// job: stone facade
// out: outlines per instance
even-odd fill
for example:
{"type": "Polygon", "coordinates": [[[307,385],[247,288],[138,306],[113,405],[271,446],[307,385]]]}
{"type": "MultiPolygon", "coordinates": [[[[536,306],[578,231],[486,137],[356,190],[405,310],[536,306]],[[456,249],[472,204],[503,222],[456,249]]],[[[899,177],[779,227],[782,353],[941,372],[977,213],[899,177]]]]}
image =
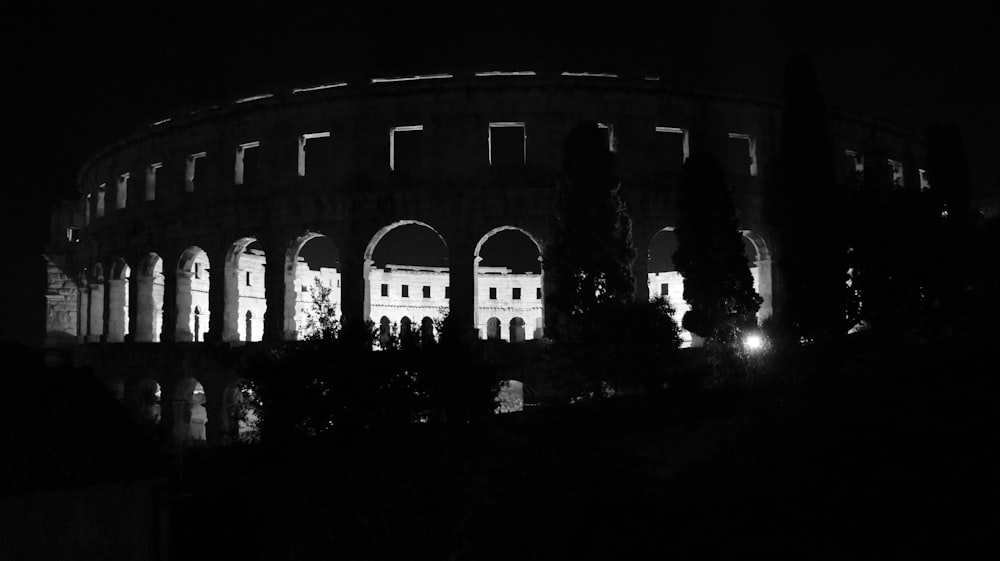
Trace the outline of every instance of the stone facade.
{"type": "MultiPolygon", "coordinates": [[[[654,235],[674,226],[680,163],[687,154],[706,151],[724,161],[743,231],[757,249],[757,283],[765,302],[762,317],[780,305],[780,281],[771,270],[771,253],[760,219],[760,174],[775,153],[782,112],[779,102],[718,93],[682,91],[639,77],[487,73],[449,76],[431,80],[382,81],[309,87],[274,92],[162,120],[96,154],[79,172],[79,199],[55,209],[49,251],[47,347],[70,349],[79,364],[103,356],[98,375],[123,378],[126,396],[139,381],[154,377],[157,365],[130,365],[130,372],[114,372],[109,357],[133,352],[85,347],[122,347],[148,343],[177,349],[190,343],[183,356],[218,355],[218,348],[258,341],[280,342],[298,340],[309,304],[306,273],[298,252],[309,240],[326,235],[340,251],[337,269],[321,270],[318,275],[335,286],[338,310],[347,321],[437,317],[445,307],[464,336],[521,340],[543,336],[551,313],[545,302],[552,289],[543,268],[537,276],[480,267],[480,248],[492,235],[508,229],[524,233],[543,255],[549,241],[563,139],[581,118],[604,124],[616,156],[639,259],[633,265],[637,300],[655,296],[663,283],[676,295],[679,278],[650,276],[647,258],[654,235]],[[375,267],[371,257],[380,240],[395,227],[413,224],[433,229],[446,245],[448,269],[375,267]],[[502,153],[518,156],[507,161],[492,152],[501,141],[522,143],[502,153]],[[504,135],[489,124],[518,124],[514,135],[504,135]],[[404,283],[411,289],[405,302],[400,301],[404,283]],[[381,297],[381,284],[390,286],[389,296],[381,297]]],[[[876,158],[892,158],[906,184],[917,184],[919,149],[903,132],[878,121],[832,113],[837,149],[876,158]]],[[[202,380],[211,406],[234,380],[202,380]]],[[[210,421],[207,439],[216,438],[210,421]]],[[[185,367],[191,376],[208,376],[185,367]]],[[[886,174],[890,166],[871,166],[886,174]]]]}

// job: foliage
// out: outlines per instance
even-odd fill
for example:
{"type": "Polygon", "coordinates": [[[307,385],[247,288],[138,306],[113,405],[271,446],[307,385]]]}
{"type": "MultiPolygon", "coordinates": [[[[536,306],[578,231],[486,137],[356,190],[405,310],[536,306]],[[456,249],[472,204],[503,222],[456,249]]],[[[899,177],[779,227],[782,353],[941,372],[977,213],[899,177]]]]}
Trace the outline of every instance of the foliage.
{"type": "Polygon", "coordinates": [[[554,219],[554,241],[546,248],[546,273],[554,278],[555,291],[547,299],[557,316],[548,326],[557,338],[567,323],[610,302],[625,302],[632,298],[634,287],[631,265],[636,253],[631,241],[631,223],[619,194],[619,182],[615,174],[615,158],[608,146],[607,134],[593,122],[581,122],[570,133],[565,141],[563,167],[554,219]]]}
{"type": "Polygon", "coordinates": [[[730,190],[726,185],[722,168],[710,155],[695,155],[684,164],[678,208],[679,215],[676,233],[678,245],[673,257],[677,269],[684,277],[684,298],[692,308],[684,317],[683,326],[690,331],[707,338],[732,342],[729,338],[756,325],[756,314],[763,299],[753,290],[753,281],[743,247],[743,243],[730,190]]]}
{"type": "Polygon", "coordinates": [[[666,298],[658,298],[648,302],[607,302],[574,321],[566,337],[556,343],[547,353],[552,375],[562,378],[562,391],[567,395],[583,395],[590,398],[610,395],[614,393],[644,391],[659,391],[671,384],[676,373],[680,340],[679,328],[673,318],[674,312],[666,298]]]}
{"type": "Polygon", "coordinates": [[[336,303],[331,301],[332,288],[323,285],[320,277],[315,277],[313,285],[309,288],[312,299],[312,309],[308,311],[304,338],[308,340],[331,340],[336,338],[340,328],[339,322],[336,318],[336,303]]]}
{"type": "Polygon", "coordinates": [[[811,61],[802,57],[792,57],[785,66],[784,105],[778,151],[775,161],[770,163],[765,175],[763,198],[763,217],[775,246],[775,259],[783,289],[784,303],[774,312],[800,337],[811,338],[838,335],[848,330],[847,303],[849,292],[847,284],[848,248],[842,229],[846,216],[844,195],[838,187],[834,170],[835,152],[827,111],[811,61]]]}

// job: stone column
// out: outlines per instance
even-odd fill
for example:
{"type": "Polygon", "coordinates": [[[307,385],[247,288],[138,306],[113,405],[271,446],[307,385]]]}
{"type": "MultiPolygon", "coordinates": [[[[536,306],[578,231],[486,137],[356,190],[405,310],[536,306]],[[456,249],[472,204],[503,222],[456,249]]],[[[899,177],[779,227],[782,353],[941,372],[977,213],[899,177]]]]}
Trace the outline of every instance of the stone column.
{"type": "Polygon", "coordinates": [[[636,251],[636,256],[632,266],[635,290],[634,299],[636,302],[643,303],[649,301],[649,284],[648,269],[649,253],[651,240],[649,236],[641,235],[637,237],[633,237],[633,241],[636,251]]]}
{"type": "Polygon", "coordinates": [[[153,338],[154,305],[153,298],[153,278],[149,275],[141,274],[135,276],[136,309],[134,315],[135,320],[132,331],[133,335],[131,341],[136,342],[151,342],[153,338]]]}
{"type": "Polygon", "coordinates": [[[100,284],[92,284],[89,288],[88,321],[86,342],[96,342],[100,341],[104,332],[104,287],[100,284]]]}
{"type": "Polygon", "coordinates": [[[474,253],[474,247],[463,240],[456,240],[449,248],[449,275],[450,291],[449,314],[449,328],[453,330],[452,337],[463,341],[476,338],[475,330],[476,304],[476,263],[474,253]]]}
{"type": "MultiPolygon", "coordinates": [[[[209,327],[205,337],[206,342],[219,342],[233,339],[224,338],[224,330],[226,298],[226,285],[229,280],[229,276],[226,272],[226,249],[205,249],[210,263],[209,288],[209,307],[208,311],[209,327]]],[[[235,334],[235,323],[233,329],[235,334]]]]}
{"type": "Polygon", "coordinates": [[[341,254],[340,260],[341,270],[341,306],[344,323],[362,321],[366,321],[370,314],[370,284],[367,277],[371,266],[371,261],[366,262],[360,253],[346,251],[341,254]]]}
{"type": "Polygon", "coordinates": [[[281,239],[267,239],[265,243],[265,294],[266,308],[264,316],[264,330],[262,340],[270,342],[279,342],[284,340],[285,298],[285,273],[284,244],[281,239]]]}
{"type": "Polygon", "coordinates": [[[169,280],[165,289],[165,301],[164,305],[165,315],[165,322],[164,339],[169,332],[173,334],[174,342],[190,342],[194,340],[194,335],[191,330],[191,317],[193,308],[192,285],[193,272],[177,270],[174,275],[168,275],[168,279],[173,277],[175,286],[171,288],[169,280]],[[175,306],[170,306],[167,300],[167,294],[174,294],[175,306]],[[174,309],[173,318],[167,318],[166,310],[174,309]]]}
{"type": "MultiPolygon", "coordinates": [[[[227,251],[220,261],[223,265],[222,286],[223,295],[222,304],[219,309],[222,313],[216,314],[216,308],[211,310],[213,326],[217,315],[222,322],[221,331],[221,340],[229,342],[239,340],[238,322],[242,320],[239,316],[239,293],[240,273],[238,265],[239,255],[234,256],[231,260],[227,251]]],[[[216,291],[214,281],[210,289],[210,308],[215,304],[214,295],[216,291]]]]}
{"type": "Polygon", "coordinates": [[[125,318],[125,308],[127,295],[125,290],[126,280],[111,279],[107,281],[107,293],[106,304],[107,312],[105,315],[107,319],[107,329],[104,330],[105,340],[109,342],[119,343],[124,341],[126,316],[125,318]]]}

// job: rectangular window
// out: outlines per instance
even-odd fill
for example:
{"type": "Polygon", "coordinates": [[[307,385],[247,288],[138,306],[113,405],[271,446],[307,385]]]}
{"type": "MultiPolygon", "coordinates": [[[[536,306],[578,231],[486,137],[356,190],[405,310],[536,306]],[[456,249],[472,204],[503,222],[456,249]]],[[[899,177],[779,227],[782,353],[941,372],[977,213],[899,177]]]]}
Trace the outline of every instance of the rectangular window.
{"type": "Polygon", "coordinates": [[[423,286],[423,298],[430,298],[431,296],[431,287],[429,286],[423,286]]]}
{"type": "Polygon", "coordinates": [[[679,171],[689,156],[689,134],[687,129],[671,127],[655,127],[656,137],[656,158],[663,163],[663,168],[672,171],[679,171]]]}
{"type": "Polygon", "coordinates": [[[732,175],[743,176],[749,175],[753,177],[757,175],[757,165],[756,142],[754,137],[748,134],[732,133],[728,133],[728,139],[726,165],[726,171],[732,175]]]}
{"type": "Polygon", "coordinates": [[[162,161],[148,165],[147,167],[146,174],[145,197],[145,201],[150,201],[155,200],[156,192],[156,183],[158,171],[163,165],[162,161]]]}
{"type": "Polygon", "coordinates": [[[389,285],[387,284],[381,284],[381,296],[384,297],[388,297],[389,295],[389,285]]]}
{"type": "Polygon", "coordinates": [[[197,279],[201,279],[202,277],[202,264],[195,261],[194,266],[194,278],[197,279]]]}
{"type": "Polygon", "coordinates": [[[408,285],[404,284],[401,287],[401,297],[407,298],[408,296],[408,285]]]}
{"type": "Polygon", "coordinates": [[[308,288],[307,285],[302,285],[301,288],[301,292],[305,293],[308,292],[308,288]]]}
{"type": "Polygon", "coordinates": [[[521,298],[521,288],[517,287],[516,287],[512,289],[512,299],[515,300],[520,300],[521,298]]]}
{"type": "Polygon", "coordinates": [[[497,290],[495,287],[491,287],[490,289],[489,287],[489,297],[492,301],[497,299],[497,290]]]}
{"type": "Polygon", "coordinates": [[[888,159],[888,163],[891,171],[891,177],[893,185],[898,188],[902,188],[904,186],[903,171],[903,166],[901,162],[892,159],[888,159]]]}
{"type": "Polygon", "coordinates": [[[390,169],[396,171],[410,171],[420,169],[422,165],[422,145],[421,141],[423,126],[418,125],[391,127],[389,138],[389,161],[390,169]]]}
{"type": "Polygon", "coordinates": [[[540,288],[536,288],[536,299],[539,299],[539,301],[542,297],[542,289],[540,288]]]}
{"type": "Polygon", "coordinates": [[[237,185],[249,184],[253,185],[256,181],[257,177],[259,141],[246,143],[240,144],[236,150],[234,182],[237,185]]]}
{"type": "Polygon", "coordinates": [[[66,235],[67,241],[72,242],[79,242],[80,240],[79,236],[80,230],[79,228],[70,226],[66,230],[66,235]]]}
{"type": "Polygon", "coordinates": [[[245,273],[245,285],[248,286],[252,286],[251,281],[251,271],[250,273],[249,271],[245,273]]]}
{"type": "Polygon", "coordinates": [[[316,133],[307,133],[299,137],[298,156],[298,176],[305,177],[307,170],[307,154],[308,156],[308,163],[311,174],[322,175],[324,170],[328,168],[330,163],[332,142],[330,138],[330,132],[320,132],[316,133]]]}
{"type": "Polygon", "coordinates": [[[927,177],[926,170],[918,168],[919,179],[920,183],[920,191],[926,191],[930,189],[930,185],[927,177]]]}
{"type": "Polygon", "coordinates": [[[116,210],[121,210],[126,208],[128,195],[128,182],[130,174],[126,172],[120,175],[117,180],[116,187],[116,210]]]}
{"type": "Polygon", "coordinates": [[[608,149],[612,152],[616,152],[616,138],[614,132],[614,124],[597,123],[598,127],[606,131],[608,140],[608,149]]]}
{"type": "Polygon", "coordinates": [[[206,157],[206,152],[197,153],[188,155],[186,159],[185,180],[185,192],[194,192],[198,166],[197,165],[197,161],[206,157]]]}
{"type": "Polygon", "coordinates": [[[666,298],[669,294],[669,285],[666,283],[662,283],[660,287],[660,295],[666,298]]]}
{"type": "Polygon", "coordinates": [[[524,122],[490,122],[488,129],[488,138],[489,160],[491,166],[503,166],[524,165],[526,161],[526,128],[524,122]]]}
{"type": "Polygon", "coordinates": [[[445,298],[448,299],[450,298],[450,286],[446,286],[445,289],[445,298]]]}

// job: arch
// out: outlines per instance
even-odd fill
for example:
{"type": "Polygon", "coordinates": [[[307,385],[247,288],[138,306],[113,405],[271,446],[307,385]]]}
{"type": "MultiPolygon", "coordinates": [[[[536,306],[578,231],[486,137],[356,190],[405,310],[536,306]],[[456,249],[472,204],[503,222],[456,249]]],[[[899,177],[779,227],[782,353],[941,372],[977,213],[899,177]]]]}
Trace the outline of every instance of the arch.
{"type": "Polygon", "coordinates": [[[202,342],[208,329],[209,320],[208,316],[210,291],[210,262],[206,252],[199,247],[193,246],[185,249],[178,261],[176,272],[176,298],[177,316],[174,328],[175,340],[179,342],[190,341],[202,342]]]}
{"type": "MultiPolygon", "coordinates": [[[[530,338],[536,339],[544,336],[545,311],[543,245],[532,233],[520,227],[509,225],[502,225],[492,229],[482,236],[477,243],[474,250],[474,293],[475,297],[473,321],[481,337],[490,339],[490,321],[482,322],[479,318],[492,316],[498,312],[502,315],[515,315],[522,318],[527,318],[530,325],[537,326],[530,334],[530,338]],[[537,253],[538,273],[508,270],[486,272],[482,267],[482,250],[490,239],[503,232],[516,232],[526,237],[534,246],[537,253]],[[497,298],[493,299],[490,289],[495,289],[497,298]]],[[[497,330],[497,338],[504,338],[498,326],[497,330]]]]}
{"type": "Polygon", "coordinates": [[[284,256],[284,285],[283,336],[285,340],[294,340],[302,338],[304,329],[313,310],[313,288],[314,279],[319,279],[323,286],[330,290],[329,297],[330,302],[336,308],[340,301],[340,274],[336,266],[339,262],[339,248],[332,238],[319,232],[309,231],[290,242],[284,256]],[[301,256],[302,249],[309,243],[319,239],[326,240],[331,245],[337,257],[334,261],[334,267],[325,267],[321,265],[314,269],[308,260],[301,256]]]}
{"type": "Polygon", "coordinates": [[[487,340],[501,340],[501,321],[496,317],[490,317],[486,323],[486,336],[487,340]]]}
{"type": "Polygon", "coordinates": [[[500,385],[495,401],[497,402],[496,413],[509,413],[522,411],[524,403],[524,393],[523,382],[516,380],[504,380],[500,385]]]}
{"type": "Polygon", "coordinates": [[[147,425],[156,425],[160,423],[162,415],[161,404],[162,397],[160,385],[153,378],[145,378],[135,382],[129,392],[129,406],[140,423],[147,425]]]}
{"type": "Polygon", "coordinates": [[[260,341],[263,335],[262,322],[266,312],[265,283],[264,269],[267,261],[267,254],[259,247],[250,247],[260,243],[256,237],[241,237],[228,248],[225,259],[223,327],[222,340],[227,341],[260,341]],[[253,322],[248,330],[245,320],[247,311],[252,311],[253,322]]]}
{"type": "Polygon", "coordinates": [[[111,276],[107,280],[107,287],[105,298],[107,311],[106,316],[107,326],[104,330],[107,342],[124,342],[126,334],[131,333],[130,316],[130,311],[129,307],[132,287],[131,278],[132,270],[124,258],[117,258],[112,261],[111,276]]]}
{"type": "MultiPolygon", "coordinates": [[[[376,282],[381,283],[381,278],[385,272],[380,272],[377,278],[373,278],[372,268],[375,264],[374,258],[376,249],[381,241],[392,231],[403,226],[418,226],[429,229],[441,242],[445,249],[446,261],[447,257],[448,243],[437,229],[423,221],[406,219],[408,220],[399,220],[381,228],[371,238],[365,248],[364,259],[362,263],[362,275],[364,290],[364,306],[363,313],[366,320],[372,319],[372,313],[380,314],[384,311],[378,305],[373,312],[372,307],[373,298],[372,283],[376,282]]],[[[382,298],[380,293],[376,292],[373,294],[379,294],[378,299],[382,298]]],[[[440,293],[438,297],[443,299],[444,295],[440,293]]]]}
{"type": "Polygon", "coordinates": [[[245,314],[245,326],[243,331],[246,342],[250,342],[254,340],[253,337],[253,321],[254,317],[251,310],[247,310],[245,314]]]}
{"type": "Polygon", "coordinates": [[[750,230],[741,230],[744,239],[748,240],[755,252],[755,259],[751,267],[754,288],[763,300],[757,315],[758,323],[770,318],[773,312],[773,280],[772,262],[769,248],[764,238],[759,234],[750,230]]]}
{"type": "Polygon", "coordinates": [[[386,316],[382,316],[379,322],[379,346],[383,349],[390,348],[392,340],[390,320],[386,316]]]}
{"type": "Polygon", "coordinates": [[[422,345],[426,346],[435,342],[435,331],[433,321],[430,317],[426,316],[421,319],[420,336],[422,345]]]}
{"type": "Polygon", "coordinates": [[[509,328],[510,330],[510,335],[509,339],[511,343],[522,342],[525,340],[525,321],[520,317],[515,317],[510,320],[509,328]]]}
{"type": "Polygon", "coordinates": [[[208,415],[206,407],[206,396],[205,389],[199,381],[191,376],[180,381],[175,389],[173,405],[174,417],[174,433],[176,440],[183,442],[207,441],[206,425],[208,421],[208,415]]]}

